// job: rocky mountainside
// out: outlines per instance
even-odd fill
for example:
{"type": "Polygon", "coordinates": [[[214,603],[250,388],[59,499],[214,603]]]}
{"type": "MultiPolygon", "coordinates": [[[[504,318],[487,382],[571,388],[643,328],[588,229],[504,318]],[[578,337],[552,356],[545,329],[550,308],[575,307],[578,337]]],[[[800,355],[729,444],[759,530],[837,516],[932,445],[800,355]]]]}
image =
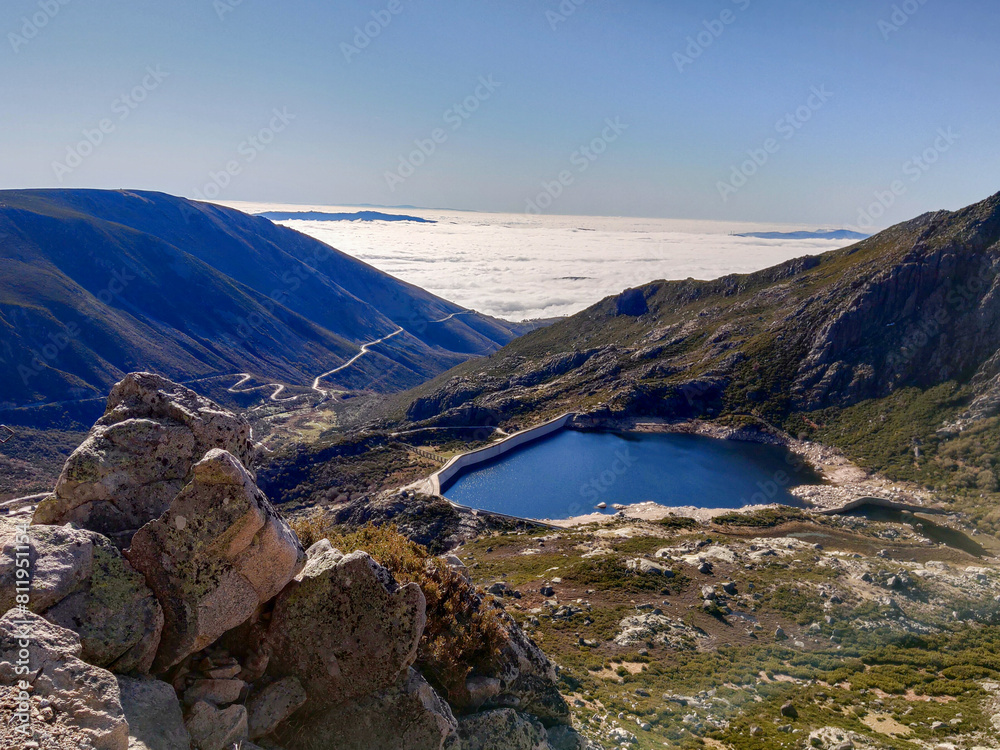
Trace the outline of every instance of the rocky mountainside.
{"type": "Polygon", "coordinates": [[[53,493],[39,504],[32,518],[0,517],[0,701],[8,718],[0,727],[1,747],[185,750],[271,749],[356,748],[564,750],[592,747],[571,728],[569,708],[557,689],[555,668],[493,597],[474,587],[458,560],[416,558],[433,586],[401,581],[366,552],[336,549],[324,538],[306,548],[256,484],[252,468],[254,449],[245,420],[157,374],[132,373],[114,387],[104,416],[68,462],[53,493]],[[491,647],[488,657],[466,663],[463,650],[480,648],[477,627],[491,647]],[[439,667],[452,665],[446,680],[439,667]],[[434,632],[433,649],[424,642],[434,632]]]}
{"type": "Polygon", "coordinates": [[[234,210],[157,193],[86,190],[0,191],[0,381],[4,385],[0,408],[101,397],[130,370],[149,369],[185,382],[232,375],[222,388],[232,387],[244,372],[259,382],[296,386],[308,392],[316,377],[326,373],[325,386],[387,391],[414,386],[464,360],[499,348],[527,329],[471,312],[394,278],[298,232],[234,210]],[[356,356],[364,343],[386,339],[346,369],[330,373],[356,356]]]}
{"type": "Polygon", "coordinates": [[[400,398],[394,419],[413,426],[533,423],[569,409],[614,422],[639,417],[719,419],[740,424],[769,423],[796,435],[838,445],[867,466],[942,487],[979,493],[998,490],[997,468],[978,451],[949,442],[997,417],[1000,397],[1000,194],[960,211],[928,213],[846,248],[795,260],[753,274],[728,276],[714,281],[660,281],[608,298],[575,316],[521,338],[487,359],[467,363],[400,398]]]}

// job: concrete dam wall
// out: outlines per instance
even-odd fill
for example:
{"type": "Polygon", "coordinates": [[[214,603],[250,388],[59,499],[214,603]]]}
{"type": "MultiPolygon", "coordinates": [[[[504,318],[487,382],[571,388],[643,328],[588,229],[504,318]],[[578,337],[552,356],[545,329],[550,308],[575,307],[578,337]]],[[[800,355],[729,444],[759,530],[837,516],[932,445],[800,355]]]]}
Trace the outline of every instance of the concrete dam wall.
{"type": "Polygon", "coordinates": [[[447,464],[429,478],[432,493],[440,495],[444,487],[461,472],[471,467],[497,458],[517,448],[561,430],[571,423],[576,413],[568,413],[535,427],[518,432],[499,442],[452,458],[447,464]]]}

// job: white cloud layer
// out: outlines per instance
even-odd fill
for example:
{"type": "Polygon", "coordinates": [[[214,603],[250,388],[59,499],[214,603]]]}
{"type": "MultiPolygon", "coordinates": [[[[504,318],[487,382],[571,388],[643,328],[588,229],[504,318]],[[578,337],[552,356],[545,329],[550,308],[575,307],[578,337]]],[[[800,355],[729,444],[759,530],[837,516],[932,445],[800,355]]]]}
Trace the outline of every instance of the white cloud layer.
{"type": "MultiPolygon", "coordinates": [[[[399,213],[435,220],[434,225],[406,222],[285,221],[279,222],[327,243],[386,272],[468,308],[511,320],[570,315],[624,289],[660,279],[710,279],[731,273],[755,271],[792,258],[828,251],[851,243],[826,240],[767,240],[730,236],[732,232],[811,229],[818,227],[745,224],[634,218],[495,214],[417,209],[377,209],[386,213],[399,213]]],[[[231,203],[232,207],[251,213],[267,211],[311,211],[352,212],[360,209],[350,207],[231,203]]]]}

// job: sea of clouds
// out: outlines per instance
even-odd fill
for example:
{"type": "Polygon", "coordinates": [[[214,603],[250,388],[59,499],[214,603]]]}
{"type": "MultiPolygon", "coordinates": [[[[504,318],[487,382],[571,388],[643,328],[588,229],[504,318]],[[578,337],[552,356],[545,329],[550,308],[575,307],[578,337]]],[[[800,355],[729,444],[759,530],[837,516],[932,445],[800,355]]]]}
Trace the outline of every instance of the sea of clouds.
{"type": "MultiPolygon", "coordinates": [[[[376,209],[384,213],[404,214],[432,220],[436,223],[292,220],[278,222],[322,241],[377,268],[463,306],[512,321],[570,315],[624,289],[660,279],[710,279],[731,273],[756,271],[795,257],[828,251],[852,242],[828,240],[771,240],[737,237],[732,233],[818,229],[804,226],[632,218],[501,214],[421,209],[376,209]]],[[[301,211],[356,212],[356,207],[231,202],[226,204],[249,213],[301,211]]]]}

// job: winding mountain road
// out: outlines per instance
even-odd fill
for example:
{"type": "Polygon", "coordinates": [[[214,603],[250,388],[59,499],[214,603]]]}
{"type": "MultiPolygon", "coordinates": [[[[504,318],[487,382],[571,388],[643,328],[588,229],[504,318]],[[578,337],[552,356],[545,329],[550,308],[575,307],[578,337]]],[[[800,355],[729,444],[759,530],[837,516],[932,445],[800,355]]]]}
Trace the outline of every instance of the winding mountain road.
{"type": "Polygon", "coordinates": [[[318,376],[313,382],[312,389],[320,394],[324,399],[329,393],[320,387],[320,382],[325,378],[345,370],[369,352],[370,348],[376,345],[384,342],[404,332],[404,328],[400,327],[394,332],[376,340],[366,343],[361,346],[360,352],[345,363],[337,367],[318,376]]]}

